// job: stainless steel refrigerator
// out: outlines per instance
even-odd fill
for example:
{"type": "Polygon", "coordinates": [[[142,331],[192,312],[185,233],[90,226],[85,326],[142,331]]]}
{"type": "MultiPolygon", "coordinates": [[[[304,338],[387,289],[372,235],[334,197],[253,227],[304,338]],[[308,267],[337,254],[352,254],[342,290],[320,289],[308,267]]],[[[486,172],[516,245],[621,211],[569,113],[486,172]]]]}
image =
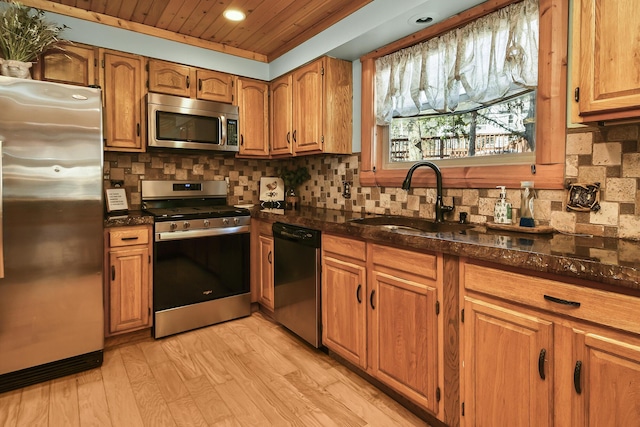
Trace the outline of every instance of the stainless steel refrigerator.
{"type": "Polygon", "coordinates": [[[6,77],[0,77],[0,173],[2,177],[0,191],[0,392],[73,373],[101,365],[104,340],[102,274],[103,251],[102,120],[100,89],[96,89],[6,77]]]}

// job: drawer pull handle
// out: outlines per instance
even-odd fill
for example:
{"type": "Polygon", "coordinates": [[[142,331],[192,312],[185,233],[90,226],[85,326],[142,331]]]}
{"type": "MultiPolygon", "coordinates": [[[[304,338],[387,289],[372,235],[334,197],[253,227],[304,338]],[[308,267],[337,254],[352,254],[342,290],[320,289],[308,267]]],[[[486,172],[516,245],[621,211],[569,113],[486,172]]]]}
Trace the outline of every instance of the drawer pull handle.
{"type": "Polygon", "coordinates": [[[361,293],[362,287],[362,286],[360,283],[357,288],[356,295],[358,303],[362,303],[361,293]]]}
{"type": "Polygon", "coordinates": [[[370,304],[372,309],[375,309],[374,302],[375,290],[372,290],[370,296],[370,304]]]}
{"type": "Polygon", "coordinates": [[[546,349],[542,348],[540,351],[538,363],[538,368],[539,374],[541,379],[544,380],[546,379],[545,372],[545,365],[546,349]]]}
{"type": "Polygon", "coordinates": [[[115,272],[115,266],[112,265],[111,268],[111,280],[114,281],[115,279],[116,270],[115,272]]]}
{"type": "Polygon", "coordinates": [[[136,240],[140,237],[135,236],[133,237],[122,237],[121,240],[126,241],[136,240]]]}
{"type": "Polygon", "coordinates": [[[186,76],[186,88],[190,88],[190,77],[188,76],[186,76]]]}
{"type": "Polygon", "coordinates": [[[547,295],[544,295],[544,299],[548,301],[553,302],[558,304],[567,305],[574,307],[580,307],[581,303],[579,302],[567,300],[562,299],[547,295]]]}
{"type": "Polygon", "coordinates": [[[582,363],[581,361],[577,361],[574,370],[574,388],[577,394],[581,394],[582,391],[581,386],[581,375],[582,363]]]}

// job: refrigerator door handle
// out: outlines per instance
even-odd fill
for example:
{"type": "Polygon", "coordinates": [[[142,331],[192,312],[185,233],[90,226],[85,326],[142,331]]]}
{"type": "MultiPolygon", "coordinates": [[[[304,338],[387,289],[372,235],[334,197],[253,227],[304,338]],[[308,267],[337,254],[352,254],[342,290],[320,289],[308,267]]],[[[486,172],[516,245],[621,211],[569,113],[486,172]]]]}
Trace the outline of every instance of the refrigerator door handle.
{"type": "Polygon", "coordinates": [[[5,278],[4,271],[4,259],[3,244],[4,240],[3,229],[3,172],[2,166],[3,158],[3,142],[4,141],[0,140],[0,279],[5,278]]]}

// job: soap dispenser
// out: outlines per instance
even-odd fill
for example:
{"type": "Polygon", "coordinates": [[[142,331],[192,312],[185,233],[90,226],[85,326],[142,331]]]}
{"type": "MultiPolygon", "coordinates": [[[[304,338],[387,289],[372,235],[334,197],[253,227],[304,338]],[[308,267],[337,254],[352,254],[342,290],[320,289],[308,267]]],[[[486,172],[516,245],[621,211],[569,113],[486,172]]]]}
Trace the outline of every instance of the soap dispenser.
{"type": "Polygon", "coordinates": [[[494,212],[494,222],[498,224],[512,224],[512,208],[511,203],[507,202],[506,195],[506,186],[498,186],[495,188],[500,188],[501,190],[499,198],[495,205],[494,212]]]}

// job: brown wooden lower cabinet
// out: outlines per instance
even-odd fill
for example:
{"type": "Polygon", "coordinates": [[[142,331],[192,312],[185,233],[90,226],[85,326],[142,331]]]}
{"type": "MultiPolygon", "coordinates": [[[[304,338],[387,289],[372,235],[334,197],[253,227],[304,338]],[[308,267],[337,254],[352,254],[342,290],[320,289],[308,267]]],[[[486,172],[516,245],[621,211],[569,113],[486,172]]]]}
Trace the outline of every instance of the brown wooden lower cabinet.
{"type": "Polygon", "coordinates": [[[619,294],[503,269],[499,267],[466,261],[460,264],[464,298],[464,321],[462,325],[461,366],[462,371],[461,424],[470,427],[513,425],[537,427],[549,426],[614,427],[639,425],[640,401],[640,324],[637,320],[637,307],[640,300],[635,296],[619,294]]]}
{"type": "Polygon", "coordinates": [[[274,276],[273,251],[274,245],[272,229],[272,222],[251,219],[251,286],[252,302],[258,302],[262,308],[266,310],[268,315],[273,315],[274,305],[274,276]]]}
{"type": "Polygon", "coordinates": [[[105,286],[105,337],[147,328],[152,326],[152,270],[151,266],[152,252],[152,227],[149,225],[109,228],[105,230],[105,272],[104,276],[105,286]]]}
{"type": "Polygon", "coordinates": [[[442,350],[439,341],[442,326],[438,316],[438,297],[442,291],[442,257],[437,254],[416,252],[369,243],[343,237],[324,234],[322,244],[322,292],[323,344],[333,352],[360,367],[373,377],[441,419],[442,357],[442,350]]]}

